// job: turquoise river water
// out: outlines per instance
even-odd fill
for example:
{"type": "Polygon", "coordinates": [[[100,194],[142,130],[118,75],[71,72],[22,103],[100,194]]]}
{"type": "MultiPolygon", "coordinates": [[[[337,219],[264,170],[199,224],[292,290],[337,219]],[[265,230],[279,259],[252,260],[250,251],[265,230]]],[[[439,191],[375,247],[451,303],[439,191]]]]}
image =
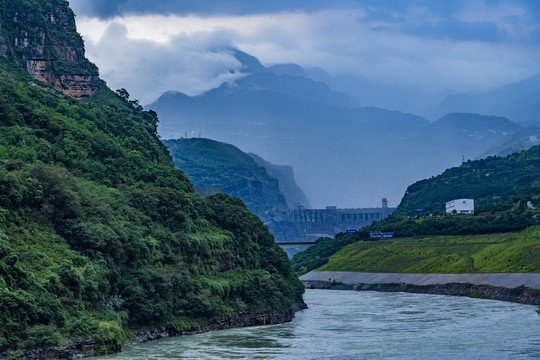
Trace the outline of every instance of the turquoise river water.
{"type": "Polygon", "coordinates": [[[540,316],[536,313],[537,307],[497,301],[435,295],[321,290],[307,290],[305,296],[309,309],[299,312],[291,323],[276,325],[225,330],[196,335],[156,340],[126,348],[122,354],[95,358],[100,360],[193,359],[201,360],[224,359],[352,359],[490,359],[540,359],[540,316]]]}

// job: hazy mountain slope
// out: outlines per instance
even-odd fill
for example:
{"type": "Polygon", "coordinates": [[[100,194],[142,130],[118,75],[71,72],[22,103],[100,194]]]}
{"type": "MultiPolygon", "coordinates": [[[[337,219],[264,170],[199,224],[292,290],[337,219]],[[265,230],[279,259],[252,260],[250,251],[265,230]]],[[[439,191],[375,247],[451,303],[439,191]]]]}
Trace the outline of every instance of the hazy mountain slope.
{"type": "Polygon", "coordinates": [[[469,112],[490,115],[504,116],[515,122],[520,122],[539,123],[540,105],[540,75],[536,75],[528,79],[501,87],[492,91],[481,94],[457,94],[447,96],[432,113],[436,116],[441,116],[450,112],[469,112]]]}
{"type": "Polygon", "coordinates": [[[281,75],[286,74],[296,76],[301,76],[325,83],[333,89],[340,92],[354,96],[362,106],[372,106],[390,110],[410,113],[422,116],[429,114],[429,110],[439,104],[446,96],[448,92],[433,93],[433,94],[422,91],[418,89],[395,86],[379,83],[357,75],[349,74],[340,74],[332,76],[321,68],[313,67],[305,69],[296,64],[276,64],[267,68],[268,71],[281,75]]]}
{"type": "Polygon", "coordinates": [[[311,207],[309,200],[305,195],[301,188],[297,184],[295,180],[293,168],[287,165],[279,165],[273,164],[263,159],[255,154],[251,153],[250,156],[254,159],[256,163],[264,167],[270,176],[276,178],[279,182],[279,189],[284,195],[289,209],[295,209],[301,206],[308,208],[311,207]]]}
{"type": "MultiPolygon", "coordinates": [[[[200,328],[218,322],[233,326],[235,313],[258,313],[261,323],[290,319],[295,306],[301,302],[302,286],[293,273],[285,253],[276,245],[266,227],[235,198],[221,195],[202,200],[194,194],[192,185],[181,171],[174,169],[170,155],[157,136],[155,114],[142,111],[127,99],[117,96],[101,81],[95,94],[86,101],[77,101],[30,77],[15,60],[0,56],[0,357],[7,358],[15,352],[36,350],[34,358],[59,358],[43,349],[67,346],[72,357],[81,351],[111,352],[120,350],[132,330],[157,328],[171,334],[200,328]],[[82,342],[91,347],[83,349],[75,345],[82,342]]],[[[2,0],[1,30],[7,34],[13,30],[5,19],[23,11],[40,15],[17,21],[17,31],[45,33],[49,39],[57,38],[45,12],[51,7],[60,8],[62,14],[70,14],[69,23],[73,23],[73,15],[64,0],[33,1],[2,0]]],[[[65,64],[53,73],[60,78],[74,69],[65,64]]],[[[81,40],[74,31],[70,38],[81,40]]]]}
{"type": "Polygon", "coordinates": [[[540,144],[540,127],[526,127],[502,139],[496,143],[489,149],[486,152],[479,156],[479,158],[484,158],[490,156],[497,156],[502,157],[507,156],[513,153],[529,149],[533,146],[540,144]]]}
{"type": "Polygon", "coordinates": [[[286,197],[281,192],[278,179],[269,175],[264,167],[255,162],[252,157],[232,145],[201,138],[193,138],[191,139],[163,140],[164,144],[168,147],[176,167],[184,172],[195,186],[221,186],[224,193],[240,198],[245,203],[247,208],[260,218],[268,227],[270,231],[274,236],[276,241],[294,241],[299,239],[299,235],[293,223],[289,223],[287,213],[288,209],[286,197]]]}
{"type": "MultiPolygon", "coordinates": [[[[190,131],[200,132],[205,137],[234,144],[244,151],[257,153],[275,163],[288,163],[295,168],[298,182],[310,199],[320,207],[331,204],[352,207],[361,205],[353,198],[362,198],[357,184],[353,184],[354,180],[373,170],[373,164],[362,168],[362,162],[379,163],[394,150],[383,144],[387,141],[393,141],[392,137],[405,138],[420,127],[429,124],[425,120],[409,115],[368,108],[335,107],[265,90],[250,90],[228,86],[223,87],[197,97],[188,98],[180,94],[168,93],[147,107],[156,110],[160,115],[160,133],[164,138],[179,137],[190,131]],[[348,180],[345,193],[338,182],[348,180]],[[352,174],[345,178],[346,173],[352,174]]],[[[375,191],[376,197],[368,200],[370,204],[378,204],[383,196],[393,197],[385,191],[393,186],[389,183],[375,191]]],[[[408,172],[408,164],[404,164],[403,171],[408,172]]],[[[393,193],[395,199],[400,195],[393,193]]]]}
{"type": "Polygon", "coordinates": [[[491,133],[496,135],[499,132],[506,134],[518,131],[521,127],[517,124],[503,117],[493,116],[489,116],[467,113],[449,113],[431,124],[432,129],[438,129],[455,132],[462,132],[467,133],[467,136],[472,137],[485,136],[491,133]]]}
{"type": "Polygon", "coordinates": [[[463,158],[473,160],[518,126],[502,121],[495,121],[479,116],[472,116],[451,131],[437,122],[431,126],[427,120],[414,115],[372,107],[354,107],[348,102],[348,98],[330,91],[328,87],[300,76],[293,76],[288,73],[301,73],[297,67],[289,65],[276,66],[248,76],[232,84],[226,84],[197,96],[189,96],[176,92],[168,92],[146,107],[158,111],[160,118],[160,135],[165,138],[178,138],[189,132],[201,133],[205,137],[234,144],[246,152],[255,153],[272,162],[289,164],[294,167],[298,182],[315,207],[322,208],[328,205],[347,207],[379,206],[382,197],[387,197],[394,205],[400,200],[407,185],[419,179],[435,175],[449,167],[459,165],[463,158]],[[482,128],[488,122],[490,126],[482,128]]]}

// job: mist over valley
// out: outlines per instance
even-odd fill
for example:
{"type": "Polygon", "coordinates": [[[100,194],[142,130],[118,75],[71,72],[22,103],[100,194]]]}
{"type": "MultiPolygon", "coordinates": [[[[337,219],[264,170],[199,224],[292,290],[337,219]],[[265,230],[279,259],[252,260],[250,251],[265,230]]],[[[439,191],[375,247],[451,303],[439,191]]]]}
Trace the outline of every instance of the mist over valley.
{"type": "Polygon", "coordinates": [[[398,204],[407,186],[418,180],[436,175],[450,167],[460,165],[464,160],[475,159],[515,132],[529,133],[521,125],[502,116],[484,115],[469,113],[451,112],[432,122],[420,116],[371,106],[362,106],[362,100],[351,95],[335,91],[325,83],[311,78],[300,65],[288,64],[265,67],[255,58],[238,50],[231,50],[246,70],[242,77],[196,96],[191,96],[170,90],[145,107],[157,111],[160,117],[159,134],[165,139],[201,136],[233,144],[244,151],[254,153],[272,162],[292,165],[299,184],[316,209],[331,205],[342,207],[378,207],[383,197],[387,197],[394,206],[398,204]]]}

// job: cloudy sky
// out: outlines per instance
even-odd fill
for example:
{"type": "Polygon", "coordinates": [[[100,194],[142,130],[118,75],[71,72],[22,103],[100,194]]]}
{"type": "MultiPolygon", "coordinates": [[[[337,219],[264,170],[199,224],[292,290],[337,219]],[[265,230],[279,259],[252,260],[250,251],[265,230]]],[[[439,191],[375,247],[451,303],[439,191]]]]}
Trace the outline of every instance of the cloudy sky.
{"type": "Polygon", "coordinates": [[[76,15],[78,29],[85,39],[88,57],[98,65],[102,76],[113,89],[124,87],[143,104],[150,103],[166,90],[178,90],[193,96],[239,76],[240,65],[227,49],[234,47],[256,56],[265,65],[294,62],[306,67],[313,66],[321,67],[332,75],[353,74],[386,84],[419,88],[434,92],[449,89],[460,91],[477,92],[529,77],[540,72],[540,0],[326,0],[277,0],[269,1],[247,0],[68,0],[76,15]]]}

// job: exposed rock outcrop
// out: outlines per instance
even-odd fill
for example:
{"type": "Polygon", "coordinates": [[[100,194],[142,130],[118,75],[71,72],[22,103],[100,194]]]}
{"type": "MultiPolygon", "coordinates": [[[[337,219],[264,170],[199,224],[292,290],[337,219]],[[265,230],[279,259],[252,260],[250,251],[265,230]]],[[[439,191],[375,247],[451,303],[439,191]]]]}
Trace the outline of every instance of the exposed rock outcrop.
{"type": "Polygon", "coordinates": [[[290,209],[296,209],[300,206],[307,208],[311,208],[310,202],[295,180],[293,167],[288,165],[279,165],[273,164],[265,160],[256,154],[250,153],[249,156],[251,156],[256,163],[264,167],[269,175],[279,180],[279,188],[285,197],[287,204],[290,209]]]}
{"type": "MultiPolygon", "coordinates": [[[[185,335],[190,335],[202,333],[210,331],[252,326],[279,324],[289,322],[294,318],[295,311],[291,308],[272,314],[266,311],[258,310],[240,312],[231,318],[217,318],[205,325],[196,325],[181,331],[168,327],[141,329],[132,331],[136,338],[135,343],[139,343],[166,337],[185,335]]],[[[303,309],[308,307],[303,303],[298,305],[303,309]]]]}
{"type": "Polygon", "coordinates": [[[96,66],[86,59],[83,40],[76,30],[74,15],[66,0],[41,0],[38,5],[32,1],[3,0],[0,21],[0,55],[9,58],[20,65],[33,77],[52,86],[56,89],[74,98],[80,99],[91,96],[98,90],[98,70],[96,66]]]}

